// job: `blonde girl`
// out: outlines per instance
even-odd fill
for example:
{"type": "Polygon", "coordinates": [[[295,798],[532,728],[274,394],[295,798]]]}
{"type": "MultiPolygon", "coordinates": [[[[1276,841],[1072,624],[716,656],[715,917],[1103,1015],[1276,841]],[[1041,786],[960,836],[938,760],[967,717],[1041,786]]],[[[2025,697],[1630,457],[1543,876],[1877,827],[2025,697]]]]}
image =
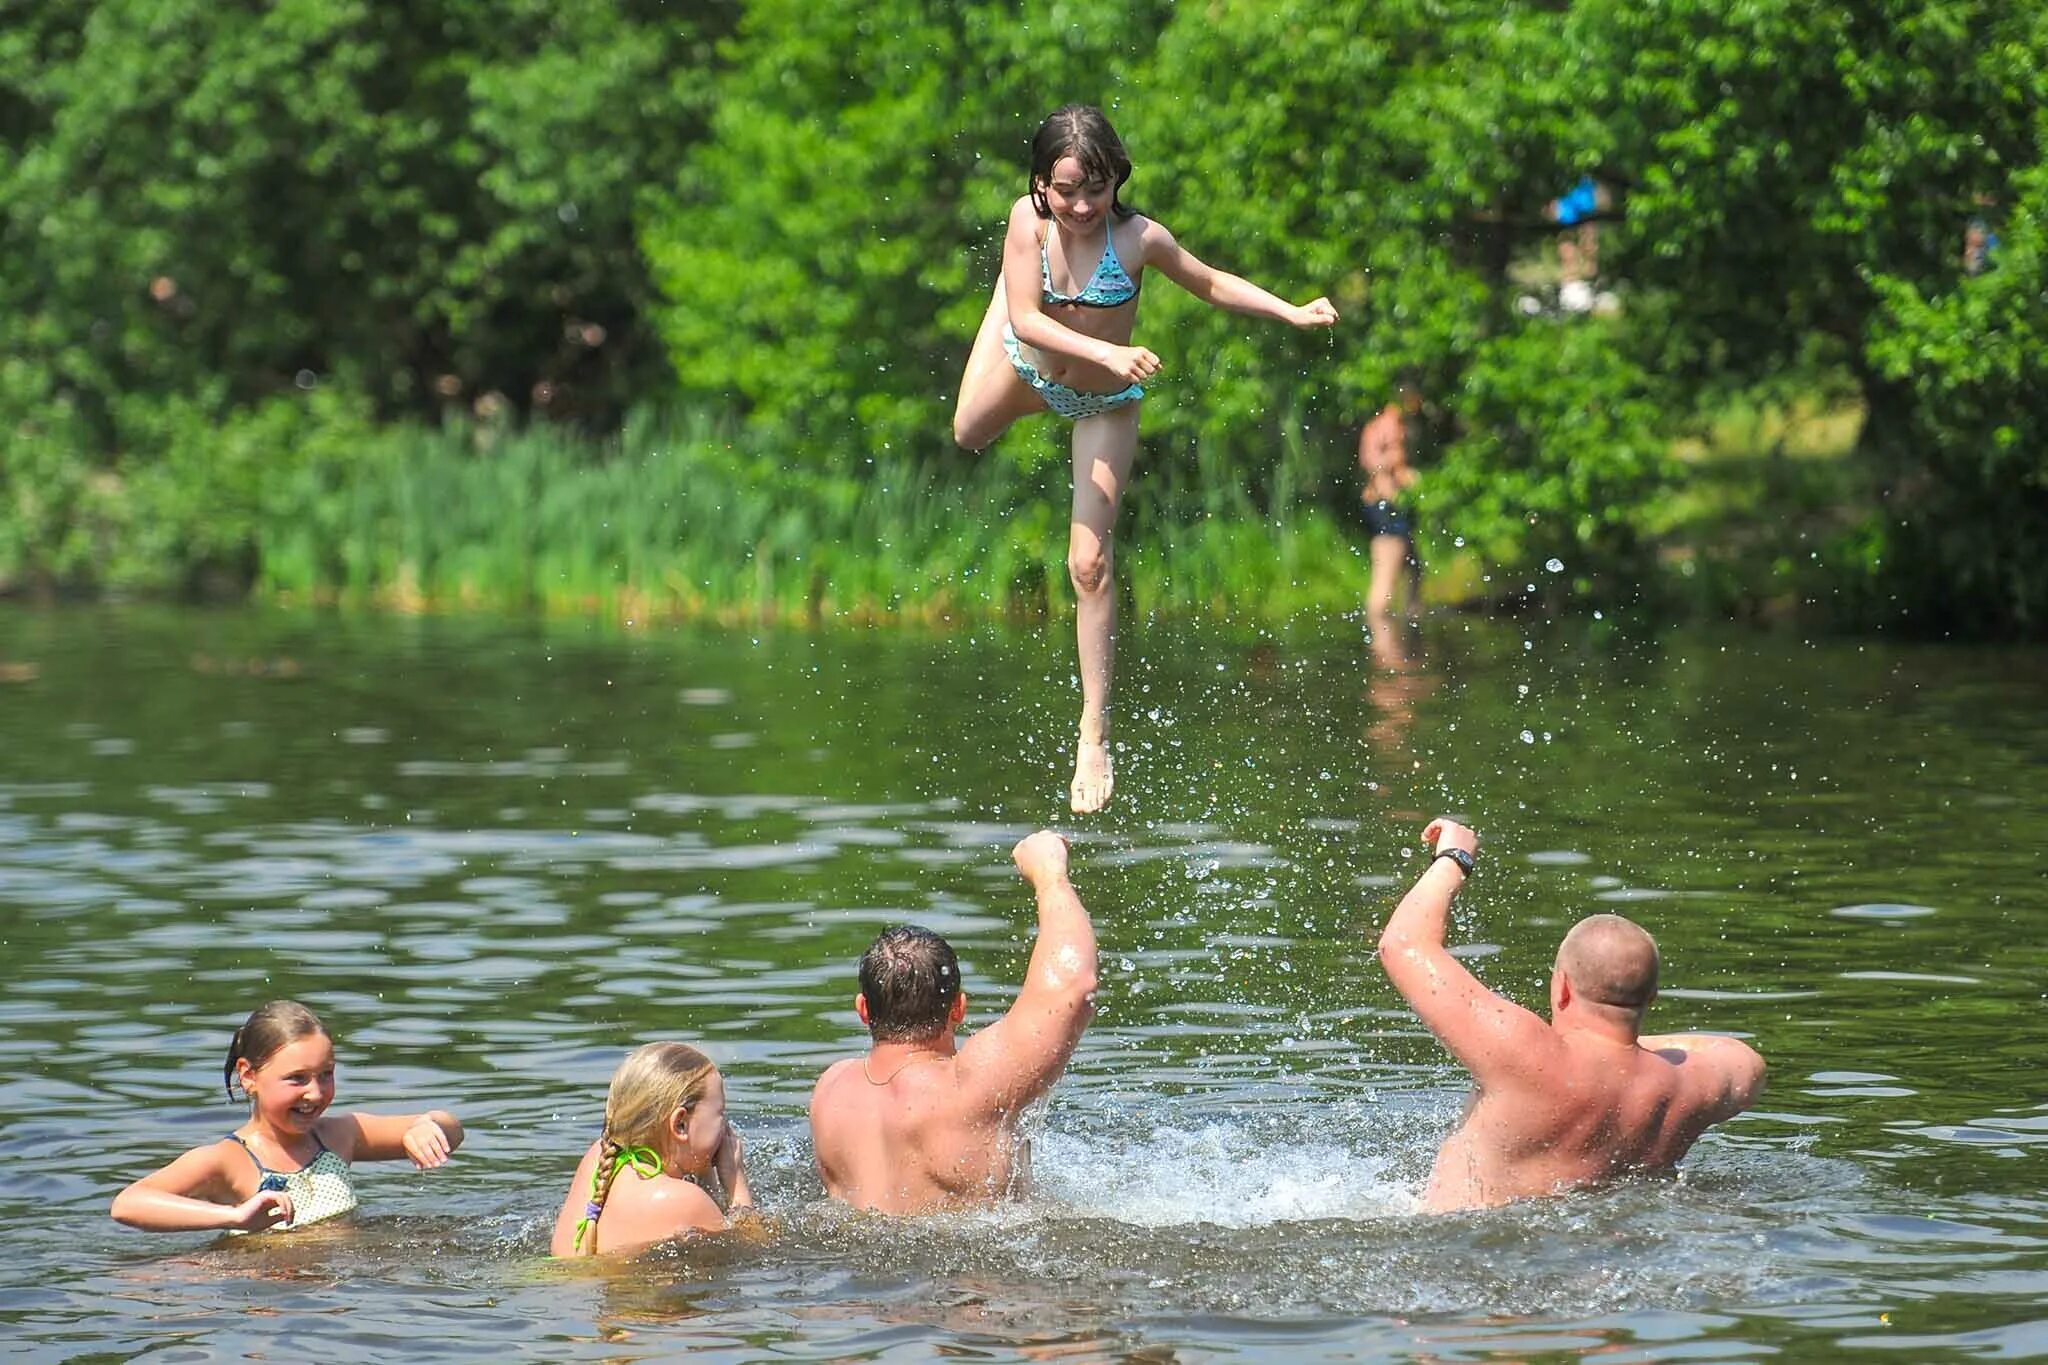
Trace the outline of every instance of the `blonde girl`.
{"type": "Polygon", "coordinates": [[[722,1075],[700,1051],[678,1042],[656,1042],[635,1049],[621,1062],[610,1083],[602,1135],[582,1156],[557,1220],[550,1251],[555,1256],[636,1251],[688,1231],[719,1232],[729,1226],[725,1212],[702,1182],[715,1173],[732,1211],[753,1205],[743,1168],[741,1139],[727,1121],[722,1075]]]}
{"type": "Polygon", "coordinates": [[[335,1096],[335,1050],[331,1035],[315,1013],[298,1002],[278,999],[256,1009],[233,1035],[222,1078],[231,1102],[239,1088],[250,1106],[249,1121],[219,1140],[194,1149],[127,1186],[113,1201],[110,1215],[124,1224],[150,1231],[219,1230],[253,1232],[301,1228],[351,1212],[357,1205],[350,1167],[357,1162],[410,1159],[420,1171],[443,1165],[464,1140],[462,1124],[444,1109],[399,1116],[327,1112],[335,1096]]]}
{"type": "Polygon", "coordinates": [[[1211,306],[1306,328],[1332,326],[1338,315],[1326,297],[1296,306],[1235,275],[1212,268],[1181,246],[1164,226],[1125,205],[1119,195],[1133,168],[1123,145],[1101,110],[1072,103],[1048,116],[1032,141],[1028,193],[1013,203],[1005,239],[1002,270],[964,373],[954,421],[955,441],[971,450],[983,449],[1021,418],[1048,410],[1072,422],[1073,494],[1068,565],[1076,595],[1079,663],[1083,701],[1070,803],[1077,814],[1101,809],[1112,793],[1113,778],[1107,743],[1115,611],[1111,533],[1136,452],[1141,384],[1162,368],[1156,353],[1131,343],[1144,273],[1150,267],[1211,306]]]}

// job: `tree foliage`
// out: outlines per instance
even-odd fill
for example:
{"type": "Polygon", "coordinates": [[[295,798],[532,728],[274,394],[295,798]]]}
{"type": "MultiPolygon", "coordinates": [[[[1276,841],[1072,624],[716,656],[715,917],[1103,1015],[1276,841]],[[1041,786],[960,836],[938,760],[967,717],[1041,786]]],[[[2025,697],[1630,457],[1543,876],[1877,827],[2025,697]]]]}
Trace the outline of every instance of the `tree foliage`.
{"type": "MultiPolygon", "coordinates": [[[[845,494],[882,466],[962,482],[977,467],[947,441],[954,388],[993,284],[1006,206],[1024,187],[1028,137],[1045,112],[1072,99],[1106,107],[1137,164],[1127,196],[1204,258],[1298,300],[1328,292],[1345,316],[1333,332],[1301,333],[1208,310],[1159,280],[1148,286],[1138,335],[1168,366],[1147,405],[1134,521],[1163,545],[1176,517],[1282,518],[1314,500],[1344,502],[1356,428],[1403,376],[1420,381],[1433,420],[1422,489],[1435,553],[1461,545],[1508,582],[1555,558],[1585,591],[1624,596],[1657,574],[1641,513],[1672,486],[1671,446],[1713,394],[1836,365],[1863,396],[1867,504],[1825,563],[1844,611],[1979,629],[2048,630],[2048,473],[2044,473],[2042,220],[2048,212],[2048,10],[2016,0],[1872,0],[1828,9],[1788,0],[1200,0],[866,0],[601,0],[567,8],[523,0],[286,0],[253,9],[176,0],[30,0],[0,25],[0,540],[0,583],[27,577],[163,583],[250,559],[269,485],[343,487],[350,443],[375,423],[514,412],[610,431],[639,399],[749,423],[748,449],[781,454],[791,498],[845,494]],[[1560,318],[1522,304],[1551,237],[1542,206],[1584,173],[1615,189],[1600,262],[1620,315],[1560,318]],[[1975,216],[2000,238],[1983,274],[1962,268],[1963,229],[1975,216]]],[[[1027,421],[995,453],[1025,487],[1065,443],[1062,425],[1027,421]]]]}
{"type": "Polygon", "coordinates": [[[2048,538],[2048,447],[2042,439],[2048,389],[2042,388],[2040,237],[2043,175],[2048,173],[2048,11],[2016,0],[1879,0],[1837,8],[1783,0],[1578,1],[1562,31],[1584,58],[1586,96],[1607,132],[1608,153],[1630,178],[1626,224],[1615,246],[1617,268],[1636,286],[1672,294],[1672,373],[1696,384],[1769,376],[1823,337],[1862,389],[1875,496],[1867,524],[1838,553],[1862,608],[1881,617],[1909,613],[1930,628],[2048,627],[2048,563],[2021,548],[2048,538]],[[1963,233],[1974,215],[2003,232],[1988,273],[1972,279],[1963,268],[1963,233]]]}
{"type": "Polygon", "coordinates": [[[342,383],[371,395],[385,413],[432,412],[444,398],[499,392],[520,405],[535,397],[612,419],[661,367],[638,329],[648,290],[630,241],[633,195],[656,166],[672,166],[703,122],[703,69],[720,10],[696,5],[690,20],[633,0],[570,6],[445,0],[393,7],[360,0],[295,0],[252,8],[179,0],[116,0],[92,6],[32,5],[0,34],[0,240],[8,260],[0,346],[43,370],[110,450],[129,444],[119,414],[125,399],[179,394],[223,409],[311,383],[342,383]]]}

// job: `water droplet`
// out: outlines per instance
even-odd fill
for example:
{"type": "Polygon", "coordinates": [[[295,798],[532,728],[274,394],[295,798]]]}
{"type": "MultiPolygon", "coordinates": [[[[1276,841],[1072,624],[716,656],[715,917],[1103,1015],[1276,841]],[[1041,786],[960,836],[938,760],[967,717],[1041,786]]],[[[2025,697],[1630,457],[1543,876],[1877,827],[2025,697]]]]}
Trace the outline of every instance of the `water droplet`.
{"type": "Polygon", "coordinates": [[[1562,572],[1565,566],[1562,560],[1556,557],[1552,557],[1546,561],[1545,566],[1546,570],[1552,573],[1562,572]]]}
{"type": "Polygon", "coordinates": [[[1532,745],[1535,741],[1535,737],[1532,731],[1525,729],[1520,732],[1520,738],[1523,743],[1532,745]]]}

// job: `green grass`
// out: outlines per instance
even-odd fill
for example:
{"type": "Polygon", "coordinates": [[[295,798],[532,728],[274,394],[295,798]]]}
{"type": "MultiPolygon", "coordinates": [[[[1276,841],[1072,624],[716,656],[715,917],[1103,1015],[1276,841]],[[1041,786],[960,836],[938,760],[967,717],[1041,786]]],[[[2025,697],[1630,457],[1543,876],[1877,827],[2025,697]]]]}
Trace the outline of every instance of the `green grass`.
{"type": "MultiPolygon", "coordinates": [[[[405,611],[481,609],[604,614],[635,622],[704,617],[730,620],[947,619],[1061,611],[1071,599],[1065,580],[1068,490],[1063,462],[1029,473],[1002,459],[960,457],[935,466],[877,459],[849,475],[805,466],[706,422],[638,417],[601,445],[547,426],[519,431],[381,428],[347,458],[308,462],[269,496],[257,540],[257,592],[274,600],[364,605],[405,611]]],[[[1283,449],[1262,500],[1224,473],[1221,457],[1195,451],[1193,477],[1157,476],[1119,530],[1119,556],[1139,609],[1275,617],[1314,607],[1350,609],[1363,594],[1364,562],[1327,512],[1302,505],[1298,491],[1314,485],[1307,451],[1283,449]]]]}
{"type": "Polygon", "coordinates": [[[1791,613],[1824,577],[1825,557],[1870,506],[1869,476],[1854,455],[1864,415],[1860,404],[1819,388],[1777,401],[1756,401],[1740,394],[1706,417],[1699,436],[1679,442],[1674,449],[1681,473],[1679,486],[1657,506],[1647,528],[1660,548],[1659,559],[1696,609],[1713,614],[1772,615],[1791,613]]]}

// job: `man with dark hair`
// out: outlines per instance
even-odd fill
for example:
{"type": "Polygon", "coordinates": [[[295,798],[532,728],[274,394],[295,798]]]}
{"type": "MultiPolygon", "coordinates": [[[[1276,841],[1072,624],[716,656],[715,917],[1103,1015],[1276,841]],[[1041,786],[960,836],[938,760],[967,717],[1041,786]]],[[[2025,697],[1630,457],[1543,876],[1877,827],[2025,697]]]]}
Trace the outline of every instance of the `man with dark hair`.
{"type": "Polygon", "coordinates": [[[961,994],[956,953],[943,937],[913,924],[885,929],[862,955],[858,973],[860,992],[857,1001],[872,1037],[879,1042],[913,1042],[939,1033],[961,994]]]}
{"type": "Polygon", "coordinates": [[[1379,957],[1391,980],[1431,1031],[1472,1074],[1476,1086],[1461,1123],[1440,1148],[1424,1201],[1431,1212],[1482,1207],[1598,1183],[1626,1174],[1669,1172],[1706,1128],[1747,1109],[1764,1086],[1765,1064],[1758,1052],[1736,1038],[1707,1035],[1643,1036],[1638,1030],[1656,993],[1659,958],[1652,936],[1624,917],[1604,913],[1583,919],[1567,933],[1558,950],[1549,991],[1549,1022],[1488,990],[1443,944],[1451,902],[1474,866],[1478,837],[1466,826],[1440,818],[1423,831],[1433,861],[1393,913],[1379,941],[1379,957]]]}
{"type": "Polygon", "coordinates": [[[1093,1015],[1097,957],[1091,920],[1067,878],[1068,846],[1058,835],[1042,830],[1016,845],[1012,859],[1036,893],[1039,932],[1020,993],[1004,1016],[961,1043],[956,1036],[968,1006],[954,952],[944,939],[926,929],[904,925],[883,931],[861,958],[855,1010],[873,1040],[866,1057],[835,1062],[818,1081],[809,1107],[815,1159],[828,1195],[858,1207],[888,1213],[925,1213],[987,1204],[1020,1192],[1029,1157],[1017,1126],[1024,1108],[1051,1090],[1093,1015]]]}

